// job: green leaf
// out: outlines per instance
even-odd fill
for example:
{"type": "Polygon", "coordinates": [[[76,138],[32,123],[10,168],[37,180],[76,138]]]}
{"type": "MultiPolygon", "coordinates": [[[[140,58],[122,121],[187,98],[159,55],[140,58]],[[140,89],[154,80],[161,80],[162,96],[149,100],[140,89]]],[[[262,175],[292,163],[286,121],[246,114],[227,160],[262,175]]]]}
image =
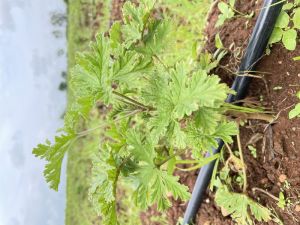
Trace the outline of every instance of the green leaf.
{"type": "Polygon", "coordinates": [[[283,32],[283,36],[282,40],[284,45],[286,49],[291,50],[295,50],[296,46],[296,42],[297,34],[296,30],[292,29],[288,30],[283,32]]]}
{"type": "Polygon", "coordinates": [[[286,28],[288,26],[290,18],[288,14],[284,11],[281,11],[276,22],[275,27],[282,28],[286,28]]]}
{"type": "Polygon", "coordinates": [[[257,203],[245,195],[236,193],[229,192],[228,188],[224,185],[219,185],[215,196],[215,200],[218,206],[222,207],[238,224],[245,225],[255,225],[250,215],[250,212],[258,222],[268,222],[272,220],[272,214],[270,210],[257,203]]]}
{"type": "Polygon", "coordinates": [[[123,6],[123,15],[125,24],[121,28],[124,39],[124,43],[127,48],[128,48],[133,44],[142,39],[143,34],[143,30],[146,28],[146,24],[147,22],[154,5],[154,1],[150,0],[144,1],[146,0],[142,1],[140,7],[138,7],[132,3],[130,2],[126,2],[123,6]]]}
{"type": "Polygon", "coordinates": [[[228,5],[224,2],[220,2],[219,4],[218,2],[218,7],[222,14],[223,14],[227,15],[230,9],[228,5]]]}
{"type": "Polygon", "coordinates": [[[166,48],[175,44],[174,42],[174,38],[170,36],[172,27],[170,22],[165,20],[160,20],[158,21],[154,21],[149,23],[148,27],[148,31],[146,35],[144,36],[143,41],[144,42],[143,46],[139,47],[137,47],[137,51],[147,55],[156,55],[156,56],[163,52],[166,48]]]}
{"type": "Polygon", "coordinates": [[[232,143],[232,136],[234,136],[238,134],[238,131],[237,126],[235,122],[229,122],[227,123],[221,123],[216,130],[215,135],[219,138],[221,138],[224,142],[228,143],[232,143]]]}
{"type": "Polygon", "coordinates": [[[75,139],[76,135],[74,134],[63,134],[60,136],[56,136],[55,139],[54,143],[52,144],[47,140],[45,144],[40,144],[35,148],[33,150],[33,154],[37,157],[44,159],[48,162],[47,163],[44,170],[44,175],[51,188],[57,191],[60,182],[61,170],[62,163],[65,155],[70,146],[73,142],[75,139]]]}
{"type": "Polygon", "coordinates": [[[300,29],[300,8],[296,8],[294,12],[293,20],[294,28],[299,29],[300,29]]]}
{"type": "MultiPolygon", "coordinates": [[[[167,166],[167,172],[169,175],[173,175],[175,169],[176,163],[176,157],[173,157],[168,161],[167,166]]],[[[172,155],[174,154],[174,151],[172,147],[171,147],[169,151],[169,154],[172,155]]]]}
{"type": "Polygon", "coordinates": [[[91,185],[89,191],[89,196],[91,201],[98,213],[101,213],[101,224],[108,225],[119,224],[117,220],[116,196],[117,180],[119,175],[117,162],[113,155],[113,151],[109,145],[105,145],[103,150],[101,150],[100,154],[95,155],[92,160],[93,160],[92,178],[91,185]]]}
{"type": "Polygon", "coordinates": [[[294,3],[287,3],[283,5],[282,10],[288,10],[292,9],[294,5],[292,4],[294,3]]]}
{"type": "Polygon", "coordinates": [[[118,58],[113,65],[113,79],[120,82],[124,84],[132,85],[132,81],[133,82],[141,78],[143,74],[147,73],[151,68],[152,66],[152,61],[150,58],[144,57],[144,56],[133,51],[127,51],[118,58]]]}
{"type": "Polygon", "coordinates": [[[214,148],[218,147],[218,143],[217,139],[219,138],[223,140],[224,142],[228,143],[232,143],[232,139],[231,136],[235,136],[238,132],[236,124],[233,122],[221,122],[216,128],[214,132],[210,134],[205,132],[201,129],[197,128],[194,124],[190,123],[187,129],[187,135],[189,143],[193,148],[192,152],[194,157],[197,158],[202,157],[201,153],[209,151],[213,148],[214,148]]]}
{"type": "Polygon", "coordinates": [[[121,23],[117,21],[118,22],[113,23],[113,24],[110,30],[110,36],[111,44],[111,48],[116,48],[120,45],[122,41],[121,24],[121,23]]]}
{"type": "Polygon", "coordinates": [[[235,0],[229,0],[229,5],[234,8],[235,6],[235,0]]]}
{"type": "Polygon", "coordinates": [[[123,34],[126,38],[124,42],[126,43],[126,47],[129,47],[138,40],[141,39],[142,35],[142,31],[144,26],[143,17],[144,17],[144,13],[142,9],[141,8],[137,8],[134,4],[130,2],[126,2],[123,6],[123,16],[125,20],[125,24],[122,28],[122,32],[123,34]]]}
{"type": "Polygon", "coordinates": [[[170,92],[172,101],[174,105],[174,118],[182,119],[185,115],[190,116],[192,112],[197,111],[201,107],[217,107],[224,102],[229,91],[228,87],[224,84],[220,84],[220,78],[216,76],[208,76],[205,71],[200,71],[193,73],[191,78],[188,77],[187,65],[181,64],[177,65],[175,70],[172,71],[171,75],[170,92]]]}
{"type": "MultiPolygon", "coordinates": [[[[222,26],[225,21],[226,20],[232,18],[234,16],[234,12],[230,7],[230,6],[223,2],[219,2],[218,5],[218,7],[221,13],[218,17],[217,24],[216,22],[216,27],[222,26]]],[[[233,1],[229,2],[232,4],[233,3],[234,5],[233,1]]]]}
{"type": "Polygon", "coordinates": [[[227,19],[225,15],[224,14],[220,14],[218,17],[218,19],[216,23],[216,26],[217,28],[223,25],[226,19],[227,19]]]}
{"type": "Polygon", "coordinates": [[[296,117],[300,117],[300,103],[298,103],[295,107],[295,108],[290,111],[289,114],[289,119],[292,119],[296,117]]]}
{"type": "Polygon", "coordinates": [[[205,133],[211,134],[215,131],[218,124],[222,117],[221,113],[217,110],[214,108],[205,107],[201,107],[195,114],[195,124],[198,129],[202,129],[205,133]]]}
{"type": "Polygon", "coordinates": [[[185,132],[181,129],[180,125],[181,124],[175,121],[172,121],[170,125],[171,129],[170,127],[169,130],[168,130],[170,134],[168,135],[170,136],[169,138],[171,141],[172,146],[175,146],[177,148],[184,149],[186,146],[186,136],[185,132]]]}
{"type": "Polygon", "coordinates": [[[152,118],[151,117],[148,124],[150,131],[151,129],[151,138],[152,138],[154,143],[157,143],[160,137],[166,134],[167,130],[167,128],[171,122],[170,113],[166,113],[169,111],[158,110],[156,115],[152,118]]]}
{"type": "Polygon", "coordinates": [[[284,210],[286,205],[286,202],[285,197],[282,191],[281,193],[280,191],[279,196],[279,200],[277,204],[278,206],[279,207],[284,210]]]}
{"type": "Polygon", "coordinates": [[[170,175],[168,175],[166,171],[162,171],[152,166],[148,165],[149,166],[144,166],[140,168],[138,175],[139,185],[135,193],[135,197],[136,201],[140,206],[144,206],[143,208],[154,203],[157,203],[157,207],[159,211],[167,209],[171,204],[168,198],[168,193],[171,192],[175,199],[187,200],[190,196],[189,192],[187,187],[178,183],[179,177],[175,177],[170,175]]]}
{"type": "Polygon", "coordinates": [[[149,163],[147,164],[152,164],[155,156],[155,153],[154,148],[152,144],[149,140],[151,140],[149,138],[144,141],[143,143],[141,135],[137,132],[132,130],[128,132],[126,138],[127,143],[129,146],[129,150],[137,160],[143,161],[149,163]]]}
{"type": "Polygon", "coordinates": [[[295,56],[297,57],[293,57],[294,62],[295,61],[299,61],[300,60],[300,56],[295,56]]]}
{"type": "Polygon", "coordinates": [[[269,40],[269,44],[277,43],[277,42],[281,41],[283,34],[283,30],[281,28],[275,27],[273,31],[269,40]]]}
{"type": "Polygon", "coordinates": [[[108,39],[101,35],[98,35],[95,43],[91,44],[92,51],[88,53],[83,54],[79,54],[77,58],[77,64],[71,73],[70,86],[73,96],[73,100],[67,111],[65,118],[65,128],[67,132],[74,130],[77,123],[80,117],[86,117],[90,111],[97,101],[101,98],[106,103],[110,102],[112,89],[111,87],[112,81],[109,71],[110,53],[110,43],[108,39]]]}
{"type": "Polygon", "coordinates": [[[215,45],[217,49],[223,49],[224,47],[221,39],[219,33],[217,33],[215,37],[215,45]]]}

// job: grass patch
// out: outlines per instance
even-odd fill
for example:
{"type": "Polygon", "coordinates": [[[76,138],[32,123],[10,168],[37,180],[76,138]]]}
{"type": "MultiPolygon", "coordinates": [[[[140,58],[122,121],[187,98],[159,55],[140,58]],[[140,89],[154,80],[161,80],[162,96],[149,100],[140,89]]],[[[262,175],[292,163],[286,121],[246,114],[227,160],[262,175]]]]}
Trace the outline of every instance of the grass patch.
{"type": "MultiPolygon", "coordinates": [[[[67,171],[67,200],[65,224],[68,225],[83,225],[100,224],[100,219],[92,207],[88,197],[88,192],[91,176],[91,156],[98,148],[97,143],[93,137],[85,137],[87,138],[80,139],[70,150],[68,154],[67,171]]],[[[107,30],[109,25],[111,0],[67,0],[68,14],[68,26],[67,30],[68,48],[68,74],[70,73],[71,69],[75,64],[76,52],[83,51],[87,49],[90,41],[94,39],[94,37],[97,32],[107,30]]],[[[71,93],[68,93],[68,102],[72,101],[72,97],[71,93]]],[[[93,121],[87,126],[91,126],[97,121],[93,121]]]]}

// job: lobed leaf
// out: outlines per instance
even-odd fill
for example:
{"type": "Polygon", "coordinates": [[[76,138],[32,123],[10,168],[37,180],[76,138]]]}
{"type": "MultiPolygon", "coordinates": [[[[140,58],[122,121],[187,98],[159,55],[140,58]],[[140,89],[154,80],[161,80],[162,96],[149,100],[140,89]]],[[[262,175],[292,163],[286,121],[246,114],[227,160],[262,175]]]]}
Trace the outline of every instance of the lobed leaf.
{"type": "Polygon", "coordinates": [[[75,135],[75,134],[70,133],[72,134],[63,134],[60,136],[56,136],[53,145],[48,139],[44,144],[40,144],[35,148],[33,150],[33,154],[37,157],[44,159],[48,162],[47,163],[44,170],[44,175],[51,188],[57,191],[58,191],[58,187],[60,182],[61,172],[61,168],[64,157],[67,151],[70,147],[76,136],[75,135]]]}

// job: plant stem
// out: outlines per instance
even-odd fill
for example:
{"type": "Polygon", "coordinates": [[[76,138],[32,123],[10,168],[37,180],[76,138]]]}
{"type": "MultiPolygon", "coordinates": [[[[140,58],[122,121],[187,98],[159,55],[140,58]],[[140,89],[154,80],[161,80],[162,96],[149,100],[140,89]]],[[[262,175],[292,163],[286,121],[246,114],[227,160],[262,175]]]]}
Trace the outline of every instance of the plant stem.
{"type": "Polygon", "coordinates": [[[182,154],[182,153],[186,151],[186,149],[183,149],[179,151],[168,157],[164,160],[156,165],[158,167],[160,167],[167,162],[173,158],[177,156],[182,154]]]}
{"type": "Polygon", "coordinates": [[[160,62],[168,73],[169,69],[164,63],[157,55],[153,55],[154,58],[158,60],[159,64],[160,62]]]}
{"type": "Polygon", "coordinates": [[[148,111],[152,111],[156,109],[150,106],[147,106],[137,101],[122,94],[116,91],[113,91],[113,94],[117,95],[117,96],[127,100],[128,101],[148,111]]]}
{"type": "Polygon", "coordinates": [[[229,114],[235,117],[243,119],[244,119],[261,120],[270,123],[275,120],[273,115],[269,115],[264,113],[247,113],[232,111],[229,110],[228,113],[229,114]]]}
{"type": "Polygon", "coordinates": [[[252,188],[253,193],[254,192],[258,191],[264,193],[265,194],[274,200],[279,202],[280,199],[268,192],[260,188],[252,188]]]}
{"type": "Polygon", "coordinates": [[[100,125],[95,127],[78,133],[77,132],[78,138],[85,136],[91,132],[99,129],[104,127],[105,125],[106,124],[102,124],[100,125]]]}
{"type": "Polygon", "coordinates": [[[248,15],[241,12],[236,9],[229,4],[228,4],[233,11],[244,17],[248,16],[248,15]]]}
{"type": "Polygon", "coordinates": [[[242,148],[239,133],[237,136],[237,141],[240,157],[241,161],[243,165],[243,169],[244,181],[243,192],[246,193],[247,189],[247,180],[246,167],[243,156],[242,148]]]}
{"type": "Polygon", "coordinates": [[[224,142],[225,145],[229,152],[231,156],[235,156],[232,151],[229,145],[227,144],[229,143],[224,142]]]}

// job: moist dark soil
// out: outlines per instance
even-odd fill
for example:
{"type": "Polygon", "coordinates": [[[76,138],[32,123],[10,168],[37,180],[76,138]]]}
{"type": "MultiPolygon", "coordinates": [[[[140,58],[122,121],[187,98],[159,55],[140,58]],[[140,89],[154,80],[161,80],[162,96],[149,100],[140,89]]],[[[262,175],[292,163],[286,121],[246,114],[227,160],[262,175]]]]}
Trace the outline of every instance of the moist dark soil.
{"type": "MultiPolygon", "coordinates": [[[[280,44],[271,46],[271,54],[263,57],[258,64],[256,70],[264,74],[263,78],[253,78],[249,90],[247,100],[257,101],[269,111],[273,111],[277,119],[273,124],[259,120],[249,120],[240,130],[240,134],[245,162],[247,166],[248,195],[263,205],[274,209],[284,225],[300,225],[300,207],[299,203],[300,189],[300,119],[288,120],[288,113],[297,101],[295,93],[300,90],[300,62],[293,61],[293,57],[300,55],[300,46],[294,51],[288,51],[280,44]],[[291,205],[283,210],[278,207],[275,200],[260,192],[253,193],[252,188],[261,188],[278,198],[280,191],[284,192],[286,199],[290,199],[291,205]],[[257,150],[257,158],[253,157],[247,147],[250,140],[257,150]],[[260,137],[254,141],[255,137],[260,137]]],[[[220,28],[214,28],[219,12],[216,3],[213,7],[208,17],[208,23],[205,33],[207,39],[206,50],[213,53],[215,49],[215,35],[219,33],[224,46],[231,49],[226,57],[222,60],[220,65],[215,71],[229,86],[235,77],[234,73],[238,67],[247,45],[262,4],[262,0],[238,0],[235,7],[239,11],[245,14],[255,13],[253,18],[236,17],[228,21],[220,28]]],[[[215,205],[212,192],[208,192],[197,215],[196,224],[207,225],[224,225],[235,224],[229,217],[223,217],[220,208],[215,205]]],[[[173,207],[167,211],[167,224],[176,224],[178,218],[183,216],[187,204],[179,201],[173,201],[173,207]]],[[[184,173],[176,172],[180,177],[180,181],[188,186],[192,192],[198,172],[184,173]]],[[[151,221],[152,216],[161,215],[155,210],[155,206],[141,215],[144,225],[150,225],[166,224],[151,221]]],[[[259,224],[275,224],[272,222],[259,224]]]]}

